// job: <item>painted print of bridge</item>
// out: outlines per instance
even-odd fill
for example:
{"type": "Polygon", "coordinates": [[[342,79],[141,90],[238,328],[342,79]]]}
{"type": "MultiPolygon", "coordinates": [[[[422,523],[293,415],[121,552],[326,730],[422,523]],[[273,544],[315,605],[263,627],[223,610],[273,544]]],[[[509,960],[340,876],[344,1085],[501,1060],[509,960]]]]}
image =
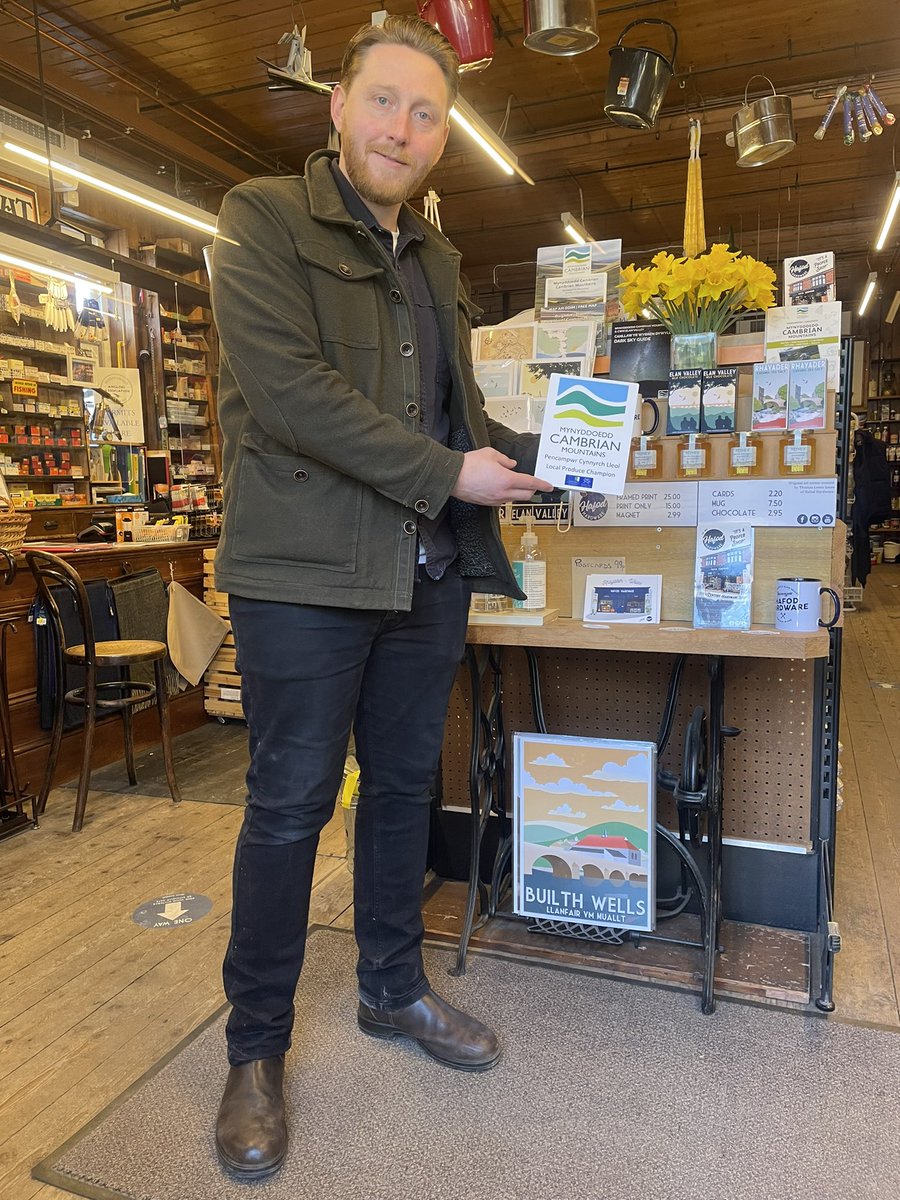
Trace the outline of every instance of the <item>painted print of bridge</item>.
{"type": "MultiPolygon", "coordinates": [[[[546,846],[525,842],[522,847],[524,874],[532,874],[539,859],[547,863],[554,877],[568,879],[607,880],[613,883],[647,883],[647,856],[624,837],[588,835],[573,844],[546,846]]],[[[547,870],[542,864],[537,870],[547,870]]]]}

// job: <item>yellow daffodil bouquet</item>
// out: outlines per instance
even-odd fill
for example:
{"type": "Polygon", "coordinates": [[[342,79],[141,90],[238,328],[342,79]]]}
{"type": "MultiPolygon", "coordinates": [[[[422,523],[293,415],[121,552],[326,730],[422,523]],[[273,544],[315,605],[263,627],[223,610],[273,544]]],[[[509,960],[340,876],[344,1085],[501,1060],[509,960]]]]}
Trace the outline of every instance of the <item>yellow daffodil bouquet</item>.
{"type": "Polygon", "coordinates": [[[697,257],[677,258],[663,251],[654,256],[649,267],[641,269],[629,264],[621,273],[620,296],[623,307],[630,317],[647,312],[662,321],[673,334],[705,332],[721,333],[728,329],[742,310],[766,309],[775,303],[776,274],[769,266],[747,255],[740,255],[723,243],[713,245],[710,251],[697,257]]]}

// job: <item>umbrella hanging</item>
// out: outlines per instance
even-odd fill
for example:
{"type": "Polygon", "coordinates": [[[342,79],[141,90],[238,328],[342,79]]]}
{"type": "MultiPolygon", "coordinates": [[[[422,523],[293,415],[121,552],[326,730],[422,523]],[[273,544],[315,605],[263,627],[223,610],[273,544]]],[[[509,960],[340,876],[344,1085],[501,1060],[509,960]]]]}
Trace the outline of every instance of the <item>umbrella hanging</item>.
{"type": "Polygon", "coordinates": [[[707,248],[705,230],[701,166],[699,152],[701,129],[699,120],[690,118],[690,152],[688,165],[683,242],[684,253],[686,257],[692,257],[702,254],[707,248]]]}

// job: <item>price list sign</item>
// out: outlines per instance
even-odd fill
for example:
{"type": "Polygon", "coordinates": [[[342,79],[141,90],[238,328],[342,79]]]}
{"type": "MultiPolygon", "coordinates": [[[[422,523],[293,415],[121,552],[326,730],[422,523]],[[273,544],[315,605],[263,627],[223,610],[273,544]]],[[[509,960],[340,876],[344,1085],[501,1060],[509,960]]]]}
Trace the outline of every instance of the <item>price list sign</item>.
{"type": "Polygon", "coordinates": [[[742,521],[757,527],[833,528],[836,521],[837,481],[832,478],[794,480],[780,478],[731,481],[699,482],[698,523],[742,521]]]}
{"type": "Polygon", "coordinates": [[[573,524],[577,526],[691,527],[697,524],[698,502],[698,482],[648,484],[626,484],[622,497],[600,493],[581,493],[576,496],[573,508],[573,524]]]}

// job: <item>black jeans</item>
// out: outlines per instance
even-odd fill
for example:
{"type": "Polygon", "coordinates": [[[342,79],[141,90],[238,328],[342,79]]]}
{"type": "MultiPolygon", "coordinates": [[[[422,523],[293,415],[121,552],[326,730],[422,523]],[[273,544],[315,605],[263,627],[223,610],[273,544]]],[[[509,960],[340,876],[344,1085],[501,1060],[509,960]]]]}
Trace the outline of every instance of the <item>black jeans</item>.
{"type": "Polygon", "coordinates": [[[250,738],[249,796],[234,860],[232,931],[223,967],[225,990],[232,1007],[226,1032],[231,1065],[282,1053],[290,1046],[294,993],[304,957],[311,885],[319,834],[333,814],[352,726],[361,775],[355,846],[354,901],[360,999],[378,1008],[398,1009],[419,999],[429,987],[423,970],[421,899],[429,835],[430,793],[438,765],[450,691],[463,652],[470,588],[452,566],[438,582],[424,575],[415,585],[411,612],[360,610],[270,602],[231,596],[230,607],[250,738]]]}

